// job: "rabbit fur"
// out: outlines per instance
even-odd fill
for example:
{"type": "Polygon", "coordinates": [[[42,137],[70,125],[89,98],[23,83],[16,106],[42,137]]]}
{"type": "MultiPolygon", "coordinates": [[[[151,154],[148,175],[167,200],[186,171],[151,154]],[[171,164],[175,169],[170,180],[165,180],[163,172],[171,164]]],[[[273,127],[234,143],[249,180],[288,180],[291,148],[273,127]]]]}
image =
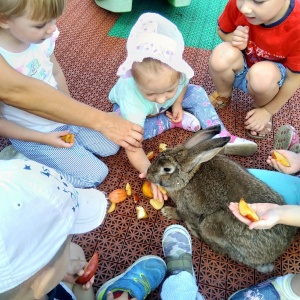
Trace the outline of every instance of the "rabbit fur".
{"type": "Polygon", "coordinates": [[[277,225],[267,230],[250,230],[232,214],[228,207],[230,202],[237,202],[242,198],[249,203],[266,202],[284,204],[282,197],[268,186],[248,172],[244,167],[224,155],[218,154],[229,141],[231,137],[211,138],[220,132],[220,126],[216,125],[200,131],[194,135],[183,144],[172,149],[168,149],[161,153],[150,166],[147,172],[147,179],[165,188],[176,207],[165,206],[161,211],[164,216],[170,219],[183,220],[194,235],[209,244],[213,250],[222,254],[226,254],[233,259],[261,272],[271,272],[274,267],[273,263],[286,249],[292,241],[296,232],[296,227],[284,225],[277,225]]]}

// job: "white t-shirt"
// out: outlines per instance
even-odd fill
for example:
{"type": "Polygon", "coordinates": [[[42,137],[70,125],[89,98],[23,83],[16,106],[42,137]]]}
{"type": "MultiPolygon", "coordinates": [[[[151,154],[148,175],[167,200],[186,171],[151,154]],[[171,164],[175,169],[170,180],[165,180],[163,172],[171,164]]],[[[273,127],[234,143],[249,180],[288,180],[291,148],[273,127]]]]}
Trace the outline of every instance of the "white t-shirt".
{"type": "MultiPolygon", "coordinates": [[[[0,53],[11,66],[22,74],[41,80],[55,88],[57,88],[57,83],[53,75],[53,65],[50,58],[54,50],[56,40],[59,34],[58,29],[52,37],[39,44],[32,44],[24,51],[20,53],[12,53],[0,47],[0,53]]],[[[55,122],[32,114],[17,108],[8,105],[0,101],[0,109],[2,116],[6,119],[25,127],[43,132],[49,132],[55,129],[65,124],[55,122]]]]}

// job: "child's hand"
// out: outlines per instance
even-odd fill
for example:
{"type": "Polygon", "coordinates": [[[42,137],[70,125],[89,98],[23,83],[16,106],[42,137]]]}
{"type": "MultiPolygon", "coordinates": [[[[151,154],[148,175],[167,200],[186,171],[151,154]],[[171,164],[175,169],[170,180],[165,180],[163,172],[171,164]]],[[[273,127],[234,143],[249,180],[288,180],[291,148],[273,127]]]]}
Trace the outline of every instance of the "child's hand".
{"type": "MultiPolygon", "coordinates": [[[[88,262],[86,260],[85,255],[82,248],[78,245],[72,242],[71,241],[70,248],[70,259],[69,266],[67,272],[67,273],[64,277],[63,281],[65,281],[72,284],[75,284],[76,279],[84,273],[84,269],[88,262]]],[[[93,285],[94,281],[94,275],[88,282],[82,285],[83,290],[87,290],[93,285]]]]}
{"type": "MultiPolygon", "coordinates": [[[[69,263],[69,265],[67,273],[64,277],[63,280],[64,281],[74,285],[75,284],[78,277],[84,274],[84,269],[87,264],[87,260],[71,259],[69,263]]],[[[95,277],[93,276],[88,282],[80,286],[85,290],[87,290],[93,285],[95,277]]]]}
{"type": "Polygon", "coordinates": [[[274,159],[273,159],[271,155],[267,157],[267,163],[272,167],[278,171],[287,174],[292,174],[296,173],[300,171],[300,155],[296,153],[292,152],[288,150],[275,150],[277,151],[286,157],[290,164],[290,167],[286,167],[274,159]]]}
{"type": "MultiPolygon", "coordinates": [[[[157,199],[161,202],[168,199],[168,196],[163,194],[162,193],[158,187],[159,186],[151,182],[151,186],[153,194],[153,199],[157,199]]],[[[139,178],[146,178],[147,173],[141,173],[139,176],[139,178]]]]}
{"type": "Polygon", "coordinates": [[[53,132],[45,133],[46,137],[45,138],[45,143],[51,146],[59,148],[70,148],[75,144],[73,143],[67,143],[61,139],[61,137],[70,133],[70,130],[65,130],[67,131],[53,132]]]}
{"type": "Polygon", "coordinates": [[[181,104],[175,102],[172,107],[172,114],[170,111],[166,111],[166,115],[170,120],[173,123],[178,123],[182,121],[183,114],[183,110],[181,104]]]}
{"type": "Polygon", "coordinates": [[[153,194],[153,199],[157,199],[161,202],[168,199],[168,196],[163,194],[162,193],[159,188],[156,184],[151,182],[151,186],[153,194]]]}
{"type": "Polygon", "coordinates": [[[279,205],[271,203],[254,203],[252,204],[248,203],[248,204],[256,213],[259,216],[260,220],[258,221],[253,222],[250,220],[242,216],[239,212],[238,205],[240,204],[232,201],[229,206],[229,208],[238,220],[239,220],[247,225],[248,225],[249,229],[269,229],[271,228],[279,222],[280,218],[278,210],[279,206],[279,205]]]}
{"type": "Polygon", "coordinates": [[[264,131],[263,130],[270,120],[272,116],[265,108],[261,107],[262,108],[255,108],[251,110],[247,113],[245,118],[246,120],[244,124],[246,125],[245,128],[256,132],[258,135],[260,131],[264,131]]]}
{"type": "Polygon", "coordinates": [[[244,50],[247,46],[249,35],[249,27],[247,26],[238,26],[234,32],[233,31],[232,41],[232,45],[240,50],[244,50]]]}

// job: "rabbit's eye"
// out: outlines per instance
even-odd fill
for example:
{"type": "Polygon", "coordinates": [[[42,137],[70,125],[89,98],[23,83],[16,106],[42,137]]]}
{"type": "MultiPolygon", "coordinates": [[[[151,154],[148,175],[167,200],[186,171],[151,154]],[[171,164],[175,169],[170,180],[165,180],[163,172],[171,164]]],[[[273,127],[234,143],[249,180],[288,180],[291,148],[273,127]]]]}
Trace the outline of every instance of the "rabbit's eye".
{"type": "Polygon", "coordinates": [[[169,163],[167,165],[165,162],[165,164],[161,166],[161,174],[166,173],[171,174],[173,173],[175,169],[173,165],[169,163]]]}

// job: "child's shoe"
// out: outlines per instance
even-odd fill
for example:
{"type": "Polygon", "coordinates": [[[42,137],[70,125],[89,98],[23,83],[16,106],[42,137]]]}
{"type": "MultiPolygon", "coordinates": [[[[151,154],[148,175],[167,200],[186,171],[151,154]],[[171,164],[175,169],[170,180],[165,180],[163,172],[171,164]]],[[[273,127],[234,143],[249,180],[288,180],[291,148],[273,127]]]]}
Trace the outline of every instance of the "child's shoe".
{"type": "Polygon", "coordinates": [[[199,120],[192,114],[185,111],[183,113],[182,121],[178,123],[173,123],[171,128],[176,128],[174,127],[181,128],[182,128],[188,131],[195,132],[196,132],[201,129],[201,126],[199,120]]]}
{"type": "Polygon", "coordinates": [[[289,148],[289,151],[296,153],[298,153],[299,155],[300,151],[300,144],[298,143],[299,144],[294,144],[293,146],[289,148]]]}
{"type": "Polygon", "coordinates": [[[182,271],[186,271],[194,276],[194,273],[192,261],[192,243],[191,238],[187,230],[183,226],[176,224],[166,227],[162,240],[162,246],[165,259],[167,266],[167,275],[176,275],[182,271]]]}
{"type": "Polygon", "coordinates": [[[275,278],[270,279],[266,281],[250,287],[236,292],[227,299],[230,300],[249,300],[253,299],[266,300],[299,300],[300,298],[299,296],[295,295],[291,288],[291,280],[294,275],[290,274],[289,274],[275,278]]]}
{"type": "Polygon", "coordinates": [[[209,95],[209,99],[216,110],[223,108],[224,108],[230,105],[231,101],[231,96],[227,97],[222,96],[216,91],[213,92],[213,93],[209,95]]]}
{"type": "Polygon", "coordinates": [[[298,144],[299,144],[299,137],[295,128],[290,125],[282,125],[277,131],[275,135],[274,142],[274,149],[290,150],[293,145],[298,144]]]}
{"type": "Polygon", "coordinates": [[[242,138],[232,135],[227,131],[226,132],[226,133],[221,132],[220,134],[215,136],[216,137],[222,137],[227,136],[231,137],[230,141],[228,142],[224,148],[220,153],[222,153],[228,155],[246,156],[250,156],[254,154],[257,150],[258,147],[256,143],[243,138],[242,138]]]}
{"type": "Polygon", "coordinates": [[[161,294],[162,299],[183,299],[191,299],[204,300],[204,298],[198,291],[195,275],[192,262],[192,242],[191,237],[187,230],[183,226],[176,224],[166,227],[162,240],[162,246],[165,259],[167,266],[167,273],[170,277],[167,278],[163,286],[161,294]],[[186,287],[181,294],[181,288],[174,287],[174,276],[177,277],[176,282],[180,282],[186,287]]]}
{"type": "Polygon", "coordinates": [[[149,255],[143,257],[139,259],[128,268],[125,272],[114,278],[113,278],[100,287],[97,293],[96,298],[98,300],[106,300],[108,291],[114,292],[119,291],[127,292],[138,300],[143,300],[152,291],[157,288],[164,278],[166,273],[166,265],[163,259],[159,257],[153,255],[149,255]]]}

